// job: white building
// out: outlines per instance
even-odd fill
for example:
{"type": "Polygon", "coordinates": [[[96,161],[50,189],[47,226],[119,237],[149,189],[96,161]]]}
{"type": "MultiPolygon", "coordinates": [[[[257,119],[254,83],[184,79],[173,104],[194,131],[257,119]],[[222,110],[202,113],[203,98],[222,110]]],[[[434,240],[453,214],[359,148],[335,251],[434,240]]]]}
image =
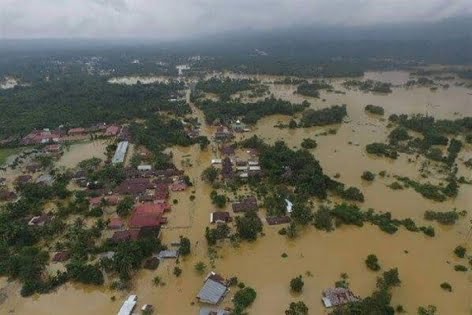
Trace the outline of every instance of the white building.
{"type": "Polygon", "coordinates": [[[114,164],[123,163],[125,159],[129,144],[128,141],[123,141],[119,143],[118,144],[118,145],[115,153],[112,159],[112,164],[114,164]]]}

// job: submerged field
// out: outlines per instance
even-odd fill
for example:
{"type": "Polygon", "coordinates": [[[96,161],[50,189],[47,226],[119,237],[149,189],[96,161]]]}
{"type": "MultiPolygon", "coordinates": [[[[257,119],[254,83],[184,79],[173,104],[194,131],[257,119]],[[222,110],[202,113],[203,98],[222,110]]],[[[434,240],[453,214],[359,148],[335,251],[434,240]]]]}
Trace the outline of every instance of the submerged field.
{"type": "MultiPolygon", "coordinates": [[[[339,280],[341,273],[348,273],[350,288],[361,297],[369,296],[375,288],[377,273],[367,269],[364,261],[368,254],[376,254],[384,271],[397,266],[402,285],[392,290],[393,306],[402,305],[409,314],[415,314],[419,306],[436,305],[439,314],[472,314],[472,272],[455,272],[454,265],[468,263],[456,257],[452,251],[460,244],[472,252],[470,229],[472,194],[472,185],[461,185],[457,197],[440,203],[424,198],[412,189],[393,190],[387,186],[394,182],[393,175],[406,176],[415,180],[425,180],[419,175],[425,158],[402,154],[395,160],[373,157],[365,153],[365,145],[374,142],[384,142],[389,132],[387,119],[390,114],[427,114],[435,117],[452,119],[472,115],[472,90],[452,85],[448,88],[433,91],[426,87],[394,88],[391,94],[376,94],[345,90],[341,86],[342,79],[330,82],[346,94],[322,93],[319,99],[294,94],[295,86],[271,83],[276,77],[256,77],[268,84],[271,92],[277,97],[296,103],[309,99],[311,108],[319,109],[335,104],[346,104],[349,118],[346,122],[335,126],[289,129],[273,128],[278,122],[288,123],[291,117],[275,115],[261,119],[252,131],[238,136],[243,139],[256,134],[270,144],[281,139],[291,147],[299,148],[303,138],[315,138],[319,146],[311,151],[329,176],[339,175],[342,183],[361,188],[366,200],[360,205],[364,209],[372,208],[378,211],[390,211],[395,218],[411,218],[419,225],[433,225],[437,236],[430,238],[421,233],[412,233],[402,228],[392,236],[367,223],[362,227],[344,226],[331,232],[320,231],[309,225],[303,229],[298,237],[292,240],[278,234],[280,226],[271,227],[264,225],[264,236],[252,243],[241,243],[237,248],[228,242],[217,245],[217,254],[209,254],[204,234],[211,213],[214,209],[209,196],[211,188],[199,178],[214,156],[211,146],[205,152],[194,146],[189,148],[171,147],[176,167],[184,169],[194,183],[194,187],[186,192],[172,193],[170,199],[178,199],[169,216],[169,224],[163,230],[163,243],[170,243],[183,235],[192,239],[192,256],[179,261],[183,272],[179,279],[173,275],[174,261],[164,261],[155,272],[141,271],[134,281],[134,289],[130,292],[119,292],[68,284],[61,287],[54,293],[24,299],[19,296],[17,284],[0,282],[9,298],[0,306],[0,314],[12,310],[17,314],[51,314],[52,306],[57,314],[115,314],[128,294],[137,294],[140,302],[154,304],[157,314],[197,314],[200,305],[192,303],[205,277],[195,274],[193,266],[199,261],[227,277],[235,276],[257,290],[257,299],[248,310],[250,314],[282,314],[290,302],[303,300],[310,310],[310,314],[327,314],[321,302],[321,292],[339,280]],[[446,211],[454,209],[467,210],[467,215],[451,226],[444,226],[424,220],[425,210],[446,211]],[[304,275],[305,287],[300,295],[290,293],[289,280],[299,275],[304,275]],[[381,105],[385,110],[384,118],[368,114],[363,109],[368,104],[381,105]],[[366,169],[376,174],[384,170],[387,175],[368,183],[360,178],[366,169]],[[157,274],[165,284],[156,288],[151,281],[157,274]],[[442,282],[451,283],[453,290],[448,292],[440,288],[442,282]],[[335,134],[320,135],[334,127],[335,134]],[[190,201],[191,190],[195,191],[196,200],[190,201]]],[[[91,157],[103,157],[105,143],[92,142],[73,145],[58,162],[59,166],[72,167],[82,160],[91,157]]],[[[365,77],[401,85],[409,78],[406,72],[385,73],[367,73],[365,77]]],[[[463,166],[463,162],[472,158],[472,145],[466,143],[457,160],[459,176],[472,181],[472,172],[463,166]]],[[[203,125],[202,134],[210,137],[216,129],[203,125]]],[[[203,122],[203,113],[193,107],[194,113],[203,122]]],[[[231,306],[230,295],[222,306],[231,306]]],[[[437,174],[433,174],[429,180],[434,181],[437,174]]]]}

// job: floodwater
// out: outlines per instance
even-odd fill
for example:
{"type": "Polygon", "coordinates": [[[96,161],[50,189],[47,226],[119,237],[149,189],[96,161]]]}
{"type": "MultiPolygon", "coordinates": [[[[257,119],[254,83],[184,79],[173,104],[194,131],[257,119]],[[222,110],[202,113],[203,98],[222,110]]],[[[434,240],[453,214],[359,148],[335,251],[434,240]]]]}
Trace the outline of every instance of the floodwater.
{"type": "MultiPolygon", "coordinates": [[[[320,99],[308,98],[294,94],[294,86],[269,84],[272,94],[296,102],[308,99],[313,108],[322,108],[334,104],[346,104],[350,122],[335,126],[291,130],[273,128],[279,121],[288,122],[289,116],[275,116],[263,118],[251,132],[237,137],[248,137],[255,133],[270,142],[283,140],[293,147],[299,147],[303,138],[315,138],[319,145],[312,152],[328,175],[340,174],[340,181],[361,188],[366,199],[361,208],[372,208],[378,211],[390,211],[395,218],[412,218],[420,225],[434,225],[437,237],[430,238],[420,233],[413,233],[400,228],[396,234],[389,235],[368,224],[363,227],[344,227],[330,233],[318,231],[310,226],[304,229],[296,239],[290,240],[276,233],[282,226],[264,226],[265,236],[252,243],[242,243],[237,248],[226,242],[218,245],[217,258],[209,254],[204,236],[205,227],[209,225],[209,214],[214,210],[209,197],[211,188],[200,180],[200,174],[208,166],[214,154],[211,147],[202,152],[197,146],[189,148],[171,147],[176,165],[184,169],[195,185],[186,192],[171,193],[170,200],[178,199],[169,216],[169,224],[162,232],[163,243],[175,242],[181,234],[192,239],[192,254],[179,262],[183,272],[179,279],[172,275],[175,261],[164,261],[155,272],[142,271],[135,277],[133,290],[129,292],[114,292],[107,289],[97,289],[69,284],[58,289],[56,293],[25,299],[19,297],[17,284],[0,284],[5,286],[8,297],[5,303],[0,305],[0,312],[14,310],[16,314],[82,314],[86,312],[96,314],[116,314],[127,294],[138,294],[139,306],[145,303],[154,304],[158,314],[197,314],[199,306],[195,299],[204,277],[196,274],[193,267],[197,261],[203,261],[211,269],[227,277],[236,276],[247,285],[255,288],[259,296],[249,310],[249,314],[282,314],[291,301],[303,300],[310,309],[310,314],[327,314],[321,303],[321,290],[333,286],[342,273],[348,273],[351,290],[361,296],[368,296],[375,288],[377,273],[367,270],[364,261],[367,255],[376,254],[384,271],[397,266],[402,285],[392,290],[394,306],[400,304],[411,314],[415,314],[418,306],[436,305],[440,314],[472,314],[472,273],[454,272],[454,264],[467,265],[467,260],[454,257],[453,250],[458,244],[467,247],[470,255],[472,248],[468,232],[471,216],[472,186],[463,184],[456,199],[440,203],[425,199],[411,189],[392,190],[386,186],[394,181],[393,174],[425,181],[419,174],[424,158],[409,157],[403,154],[395,161],[368,156],[364,151],[365,145],[374,141],[384,141],[388,133],[387,120],[364,113],[364,105],[371,104],[384,106],[386,112],[385,119],[392,113],[426,113],[441,118],[454,118],[472,115],[472,97],[467,89],[459,87],[431,91],[425,88],[394,88],[393,93],[386,95],[349,91],[344,95],[323,92],[320,99]],[[448,211],[453,208],[468,210],[468,214],[453,226],[445,227],[423,220],[424,210],[448,211]],[[292,295],[289,290],[289,280],[300,274],[304,276],[305,286],[301,295],[292,295]],[[388,175],[382,178],[378,175],[373,183],[365,183],[360,176],[366,169],[376,173],[385,170],[388,175]],[[161,277],[165,285],[156,287],[151,283],[156,274],[161,277]],[[451,294],[439,288],[442,282],[449,282],[453,288],[451,294]],[[330,128],[338,130],[335,135],[318,135],[330,128]],[[196,200],[190,201],[191,191],[195,191],[196,200]],[[280,256],[286,252],[286,259],[280,256]]],[[[408,77],[406,73],[366,74],[370,79],[384,76],[393,81],[408,77]]],[[[458,159],[466,160],[472,157],[472,146],[466,144],[458,159]]],[[[472,180],[471,171],[461,166],[458,174],[472,180]]],[[[74,160],[68,155],[66,164],[71,165],[87,157],[83,155],[74,160]]],[[[202,134],[210,136],[215,128],[203,125],[202,134]]],[[[431,168],[432,174],[429,180],[436,181],[443,177],[431,168]]],[[[221,306],[230,306],[234,288],[221,306]]],[[[194,113],[203,122],[203,114],[193,107],[194,113]]],[[[333,84],[340,90],[342,80],[332,80],[333,84]]],[[[274,77],[261,78],[271,83],[274,77]]],[[[77,154],[86,150],[76,149],[77,154]]]]}
{"type": "Polygon", "coordinates": [[[89,159],[95,157],[104,160],[106,159],[105,152],[105,148],[107,144],[107,140],[95,140],[93,141],[88,141],[76,143],[72,144],[64,149],[64,153],[63,155],[56,164],[59,167],[72,168],[76,167],[78,163],[84,160],[89,159]]]}

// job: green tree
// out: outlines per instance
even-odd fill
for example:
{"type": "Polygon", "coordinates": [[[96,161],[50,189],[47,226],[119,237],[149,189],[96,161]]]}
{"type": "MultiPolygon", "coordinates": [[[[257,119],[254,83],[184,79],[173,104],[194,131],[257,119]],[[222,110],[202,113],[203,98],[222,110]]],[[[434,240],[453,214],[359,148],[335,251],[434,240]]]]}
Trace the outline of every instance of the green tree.
{"type": "Polygon", "coordinates": [[[191,244],[190,240],[186,237],[182,237],[181,235],[180,240],[179,255],[185,256],[189,255],[191,251],[191,244]]]}
{"type": "Polygon", "coordinates": [[[301,275],[300,275],[297,277],[293,278],[290,282],[290,287],[292,291],[298,293],[302,291],[303,290],[304,282],[301,275]]]}
{"type": "Polygon", "coordinates": [[[129,215],[134,206],[134,201],[132,197],[128,196],[127,196],[122,200],[121,200],[117,206],[117,214],[121,217],[125,217],[129,215]]]}
{"type": "Polygon", "coordinates": [[[378,259],[376,255],[371,254],[369,255],[368,255],[365,261],[367,267],[372,270],[375,271],[379,271],[381,268],[378,262],[378,259]]]}
{"type": "Polygon", "coordinates": [[[201,261],[200,261],[198,262],[194,265],[194,267],[195,271],[199,274],[201,275],[202,274],[206,271],[207,267],[205,263],[201,261]]]}
{"type": "Polygon", "coordinates": [[[236,227],[238,235],[243,239],[252,241],[257,239],[258,233],[262,232],[263,226],[262,222],[255,211],[247,211],[244,216],[240,217],[236,217],[236,227]]]}
{"type": "Polygon", "coordinates": [[[298,301],[300,302],[291,302],[289,306],[289,309],[285,311],[285,315],[308,315],[308,310],[309,310],[305,303],[302,301],[298,301]]]}

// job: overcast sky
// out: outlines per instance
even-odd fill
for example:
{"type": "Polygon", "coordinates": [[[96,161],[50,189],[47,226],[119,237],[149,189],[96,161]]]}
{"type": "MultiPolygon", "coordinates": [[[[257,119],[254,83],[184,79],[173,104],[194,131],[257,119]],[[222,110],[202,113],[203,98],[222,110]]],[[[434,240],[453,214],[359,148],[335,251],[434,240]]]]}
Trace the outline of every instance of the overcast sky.
{"type": "Polygon", "coordinates": [[[116,38],[120,37],[170,39],[244,29],[262,30],[281,27],[320,24],[351,25],[369,25],[381,23],[403,23],[413,21],[432,21],[459,15],[472,15],[472,0],[0,0],[0,38],[116,38]]]}

